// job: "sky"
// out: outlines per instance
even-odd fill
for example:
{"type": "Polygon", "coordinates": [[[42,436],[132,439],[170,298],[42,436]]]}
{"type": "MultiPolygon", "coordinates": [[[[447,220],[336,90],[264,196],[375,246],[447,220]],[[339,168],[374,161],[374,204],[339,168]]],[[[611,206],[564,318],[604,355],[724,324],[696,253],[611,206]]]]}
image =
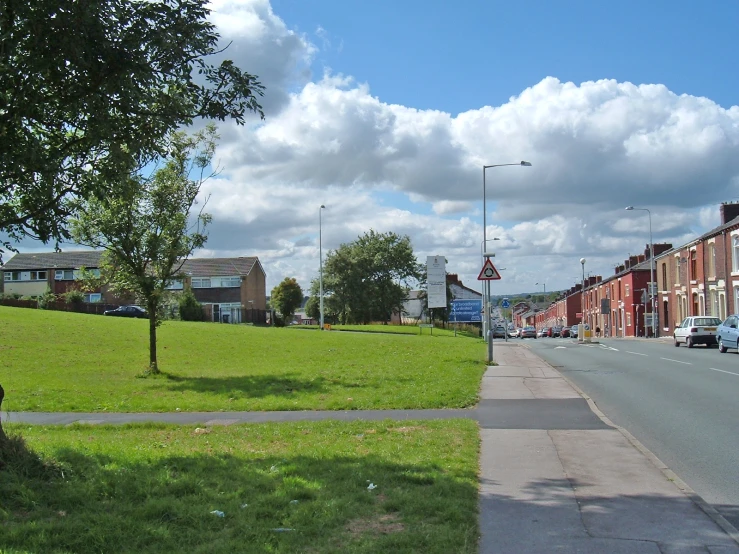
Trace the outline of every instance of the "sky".
{"type": "MultiPolygon", "coordinates": [[[[207,245],[197,256],[258,256],[266,271],[268,292],[286,277],[295,277],[306,292],[319,272],[319,208],[322,254],[371,230],[408,235],[421,263],[430,255],[446,256],[448,272],[457,274],[466,286],[480,291],[483,239],[483,165],[531,163],[531,167],[512,166],[488,168],[485,173],[486,235],[503,278],[492,285],[492,295],[561,290],[580,282],[584,257],[586,275],[612,275],[617,264],[648,247],[651,221],[646,211],[625,211],[628,205],[650,209],[653,243],[669,242],[677,246],[720,224],[719,203],[739,200],[739,82],[735,58],[739,45],[739,2],[534,1],[348,0],[213,0],[211,18],[228,47],[224,56],[263,81],[266,119],[241,126],[219,123],[221,140],[215,157],[222,173],[203,187],[213,221],[207,245]]],[[[42,245],[23,243],[22,251],[50,249],[42,245]]]]}

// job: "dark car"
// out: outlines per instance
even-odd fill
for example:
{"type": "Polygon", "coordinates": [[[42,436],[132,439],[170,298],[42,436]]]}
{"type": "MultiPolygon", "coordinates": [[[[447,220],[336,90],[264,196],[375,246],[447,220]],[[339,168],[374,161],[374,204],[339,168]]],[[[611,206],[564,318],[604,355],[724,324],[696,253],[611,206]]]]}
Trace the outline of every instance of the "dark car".
{"type": "Polygon", "coordinates": [[[568,327],[562,327],[561,331],[560,332],[560,337],[565,338],[569,338],[571,333],[570,328],[568,327]]]}
{"type": "Polygon", "coordinates": [[[148,313],[142,308],[138,306],[132,305],[126,306],[121,306],[115,309],[105,311],[103,315],[108,316],[132,317],[135,318],[148,318],[148,313]]]}
{"type": "Polygon", "coordinates": [[[501,325],[498,325],[494,327],[493,332],[493,338],[506,338],[507,332],[505,327],[501,325]]]}
{"type": "Polygon", "coordinates": [[[561,336],[562,326],[554,326],[553,328],[552,326],[551,335],[553,337],[559,337],[561,336]]]}
{"type": "Polygon", "coordinates": [[[520,330],[519,334],[519,338],[523,339],[524,338],[532,338],[536,339],[537,337],[537,332],[534,326],[527,326],[520,330]]]}

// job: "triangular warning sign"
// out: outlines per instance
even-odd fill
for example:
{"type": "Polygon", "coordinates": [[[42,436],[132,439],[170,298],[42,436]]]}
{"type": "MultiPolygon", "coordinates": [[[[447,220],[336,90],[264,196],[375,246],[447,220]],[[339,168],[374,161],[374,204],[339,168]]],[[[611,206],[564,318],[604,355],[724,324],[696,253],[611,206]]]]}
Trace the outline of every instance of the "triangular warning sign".
{"type": "Polygon", "coordinates": [[[485,262],[481,271],[478,277],[478,280],[500,280],[501,276],[488,257],[485,262]]]}

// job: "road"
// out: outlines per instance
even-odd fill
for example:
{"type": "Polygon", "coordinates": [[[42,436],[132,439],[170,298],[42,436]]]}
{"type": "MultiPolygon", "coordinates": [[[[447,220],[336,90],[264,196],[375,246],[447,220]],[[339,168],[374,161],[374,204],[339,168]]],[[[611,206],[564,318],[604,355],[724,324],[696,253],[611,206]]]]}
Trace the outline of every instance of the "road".
{"type": "Polygon", "coordinates": [[[711,504],[735,526],[739,529],[739,356],[734,350],[721,355],[715,347],[676,348],[665,340],[599,339],[599,344],[579,344],[571,339],[541,338],[536,340],[525,339],[527,345],[585,392],[611,420],[629,431],[704,499],[711,504]]]}

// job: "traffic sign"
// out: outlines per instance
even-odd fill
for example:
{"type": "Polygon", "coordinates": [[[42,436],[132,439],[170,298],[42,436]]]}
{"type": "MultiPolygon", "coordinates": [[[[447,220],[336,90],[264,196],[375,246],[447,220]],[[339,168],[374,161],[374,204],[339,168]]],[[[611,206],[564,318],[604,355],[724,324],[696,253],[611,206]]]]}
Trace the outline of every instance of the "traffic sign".
{"type": "Polygon", "coordinates": [[[510,303],[507,297],[502,300],[501,307],[505,309],[511,308],[510,307],[510,303]]]}
{"type": "Polygon", "coordinates": [[[485,262],[477,280],[500,280],[501,277],[498,271],[491,262],[489,258],[485,262]]]}

